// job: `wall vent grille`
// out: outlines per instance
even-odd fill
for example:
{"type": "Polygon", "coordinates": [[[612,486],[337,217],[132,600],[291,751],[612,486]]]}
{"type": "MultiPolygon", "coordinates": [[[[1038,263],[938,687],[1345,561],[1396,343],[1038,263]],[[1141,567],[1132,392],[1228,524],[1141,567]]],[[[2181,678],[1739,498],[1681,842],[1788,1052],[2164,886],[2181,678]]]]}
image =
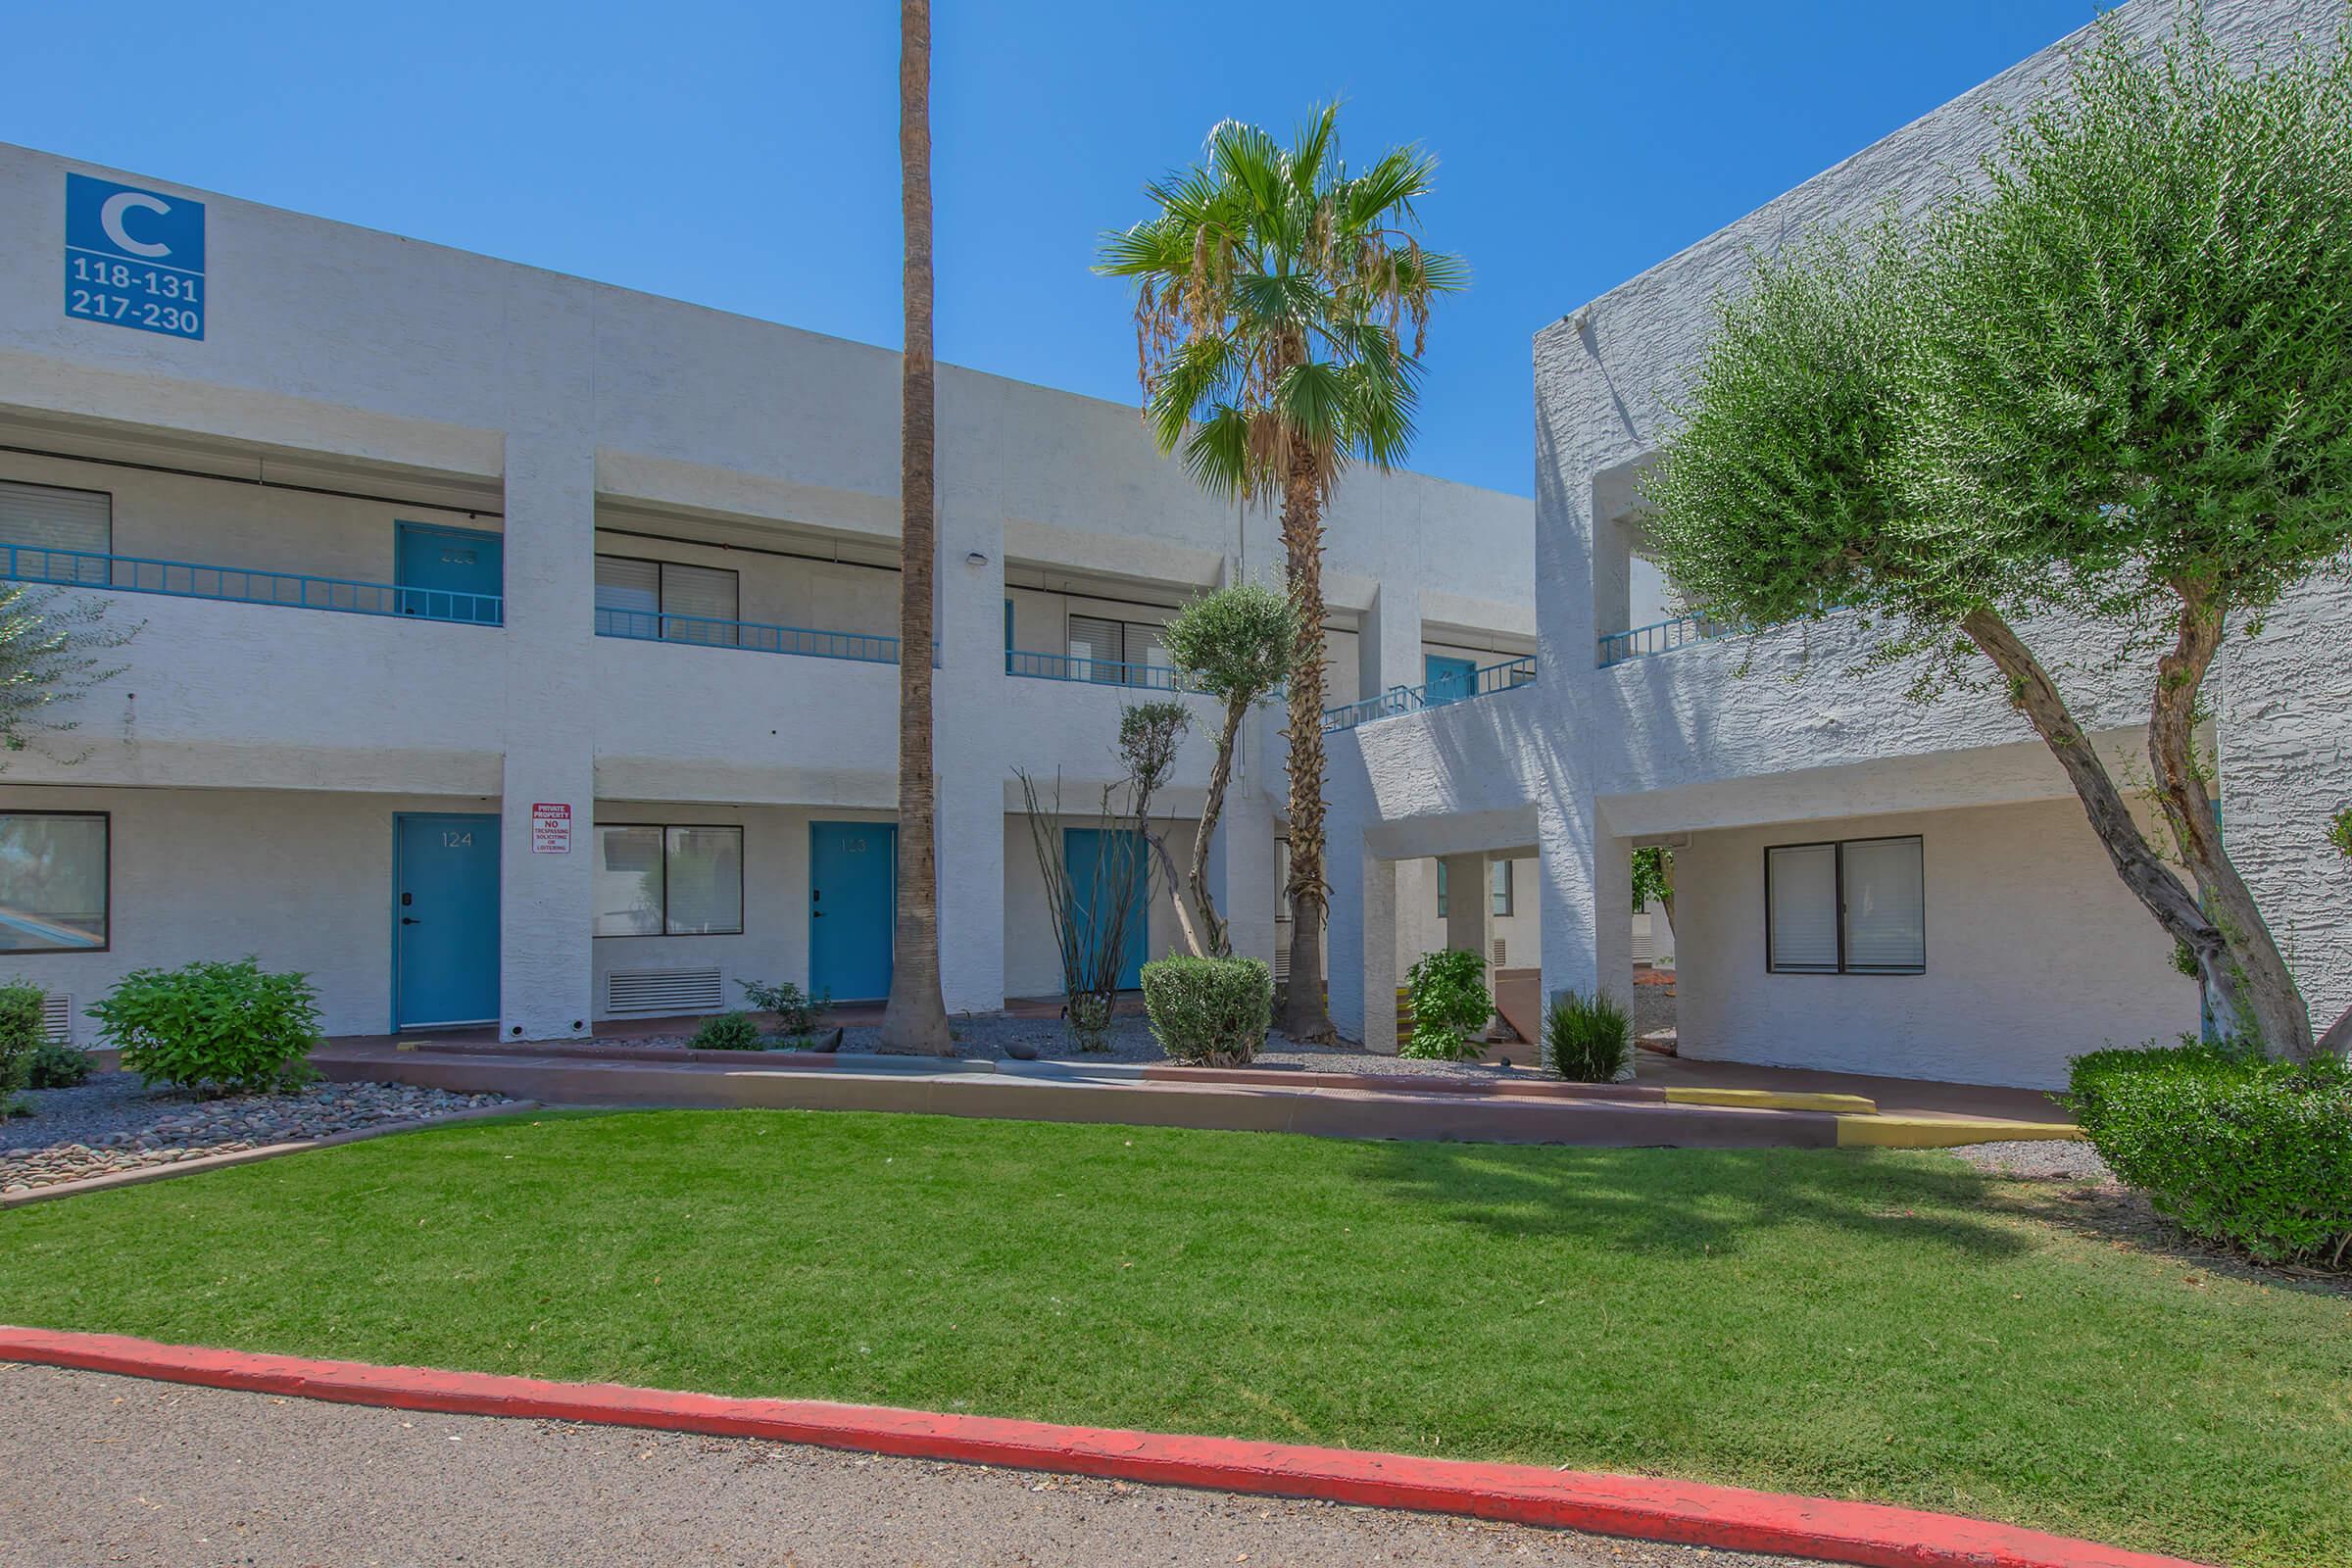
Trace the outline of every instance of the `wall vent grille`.
{"type": "Polygon", "coordinates": [[[1492,940],[1492,964],[1498,969],[1507,965],[1507,950],[1505,938],[1496,937],[1492,940]]]}
{"type": "Polygon", "coordinates": [[[608,1011],[618,1014],[654,1015],[714,1011],[723,1007],[722,973],[717,967],[694,969],[616,971],[608,978],[608,1011]]]}
{"type": "Polygon", "coordinates": [[[67,994],[51,993],[44,996],[42,1004],[42,1025],[48,1040],[63,1044],[71,1043],[73,1010],[72,997],[67,994]]]}

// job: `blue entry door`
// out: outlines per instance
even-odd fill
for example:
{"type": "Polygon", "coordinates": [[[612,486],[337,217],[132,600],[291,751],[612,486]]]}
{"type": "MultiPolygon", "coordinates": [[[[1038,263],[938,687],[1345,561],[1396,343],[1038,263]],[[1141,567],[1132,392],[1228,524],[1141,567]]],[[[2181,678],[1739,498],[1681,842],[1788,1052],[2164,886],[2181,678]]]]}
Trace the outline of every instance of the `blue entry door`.
{"type": "Polygon", "coordinates": [[[838,1002],[875,1000],[889,996],[895,937],[896,825],[888,822],[817,822],[811,824],[809,941],[811,994],[838,1002]]]}
{"type": "Polygon", "coordinates": [[[503,617],[503,537],[496,533],[403,522],[397,528],[396,570],[400,613],[434,619],[498,623],[503,617]]]}
{"type": "Polygon", "coordinates": [[[395,1027],[410,1028],[496,1021],[499,1004],[500,818],[495,815],[418,813],[396,816],[395,960],[395,1027]]]}
{"type": "Polygon", "coordinates": [[[1435,707],[1460,701],[1474,694],[1477,666],[1474,660],[1425,655],[1426,707],[1435,707]]]}
{"type": "Polygon", "coordinates": [[[1099,910],[1112,910],[1124,885],[1127,895],[1127,911],[1117,988],[1138,989],[1149,944],[1149,864],[1143,840],[1134,830],[1065,829],[1064,855],[1070,887],[1071,917],[1083,952],[1092,952],[1099,910]]]}

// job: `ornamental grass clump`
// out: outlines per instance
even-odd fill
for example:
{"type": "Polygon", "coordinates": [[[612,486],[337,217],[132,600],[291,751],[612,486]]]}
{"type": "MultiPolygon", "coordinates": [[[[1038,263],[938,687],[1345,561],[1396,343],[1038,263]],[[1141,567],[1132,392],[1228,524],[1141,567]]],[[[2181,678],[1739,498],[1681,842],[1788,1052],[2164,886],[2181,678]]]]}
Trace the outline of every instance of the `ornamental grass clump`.
{"type": "Polygon", "coordinates": [[[1625,1007],[1604,992],[1597,989],[1590,994],[1569,990],[1558,994],[1547,1008],[1544,1024],[1544,1055],[1558,1076],[1571,1082],[1599,1083],[1615,1081],[1630,1063],[1634,1047],[1631,1019],[1625,1007]]]}
{"type": "Polygon", "coordinates": [[[1144,1001],[1153,1034],[1173,1060],[1190,1065],[1248,1066],[1263,1043],[1271,1022],[1272,981],[1267,963],[1253,958],[1170,956],[1145,964],[1142,970],[1144,1001]]]}
{"type": "Polygon", "coordinates": [[[254,957],[233,961],[195,961],[173,970],[147,968],[128,973],[88,1013],[100,1023],[100,1040],[120,1051],[122,1065],[151,1083],[228,1093],[271,1092],[295,1088],[314,1077],[304,1057],[321,1036],[316,992],[306,973],[262,971],[254,957]]]}
{"type": "Polygon", "coordinates": [[[1483,955],[1458,949],[1425,954],[1407,971],[1407,992],[1414,1021],[1413,1034],[1399,1048],[1399,1055],[1430,1059],[1475,1059],[1485,1052],[1481,1036],[1496,1011],[1486,982],[1486,964],[1483,955]]]}
{"type": "Polygon", "coordinates": [[[2328,1055],[2301,1063],[2267,1061],[2246,1051],[2186,1040],[2178,1048],[2101,1051],[2074,1059],[2068,1102],[2084,1134],[2114,1172],[2193,1236],[2233,1247],[2266,1263],[2303,1262],[2341,1269],[2352,1256],[2352,1064],[2328,1055]]]}

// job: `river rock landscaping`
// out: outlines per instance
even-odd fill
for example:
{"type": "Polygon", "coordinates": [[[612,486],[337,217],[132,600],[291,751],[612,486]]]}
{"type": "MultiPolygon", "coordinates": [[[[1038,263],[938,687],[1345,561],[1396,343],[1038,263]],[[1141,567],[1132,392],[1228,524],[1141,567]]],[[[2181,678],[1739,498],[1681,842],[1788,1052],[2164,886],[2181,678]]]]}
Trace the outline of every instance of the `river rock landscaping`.
{"type": "Polygon", "coordinates": [[[79,1087],[28,1093],[32,1115],[0,1121],[0,1194],[14,1194],[89,1177],[293,1142],[304,1142],[372,1126],[431,1120],[513,1101],[498,1094],[461,1094],[398,1084],[319,1084],[290,1093],[208,1098],[148,1086],[135,1074],[117,1071],[94,1074],[79,1087]]]}

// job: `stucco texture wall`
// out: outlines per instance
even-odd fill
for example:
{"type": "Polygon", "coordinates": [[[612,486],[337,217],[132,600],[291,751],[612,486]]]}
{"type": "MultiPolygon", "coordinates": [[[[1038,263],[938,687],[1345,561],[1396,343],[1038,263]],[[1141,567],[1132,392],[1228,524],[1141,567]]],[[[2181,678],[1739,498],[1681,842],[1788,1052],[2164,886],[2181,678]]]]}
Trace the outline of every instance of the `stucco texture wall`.
{"type": "Polygon", "coordinates": [[[1904,1078],[2053,1088],[2064,1084],[2069,1056],[2104,1047],[2170,1041],[2198,1025],[2197,987],[2172,968],[2172,944],[2118,880],[2078,806],[2068,799],[1976,808],[1832,819],[1695,834],[1676,858],[1680,1052],[1686,1056],[1805,1066],[1904,1078]],[[1925,874],[1926,972],[1914,975],[1774,974],[1766,972],[1764,858],[1771,845],[1919,834],[1925,874]]]}

